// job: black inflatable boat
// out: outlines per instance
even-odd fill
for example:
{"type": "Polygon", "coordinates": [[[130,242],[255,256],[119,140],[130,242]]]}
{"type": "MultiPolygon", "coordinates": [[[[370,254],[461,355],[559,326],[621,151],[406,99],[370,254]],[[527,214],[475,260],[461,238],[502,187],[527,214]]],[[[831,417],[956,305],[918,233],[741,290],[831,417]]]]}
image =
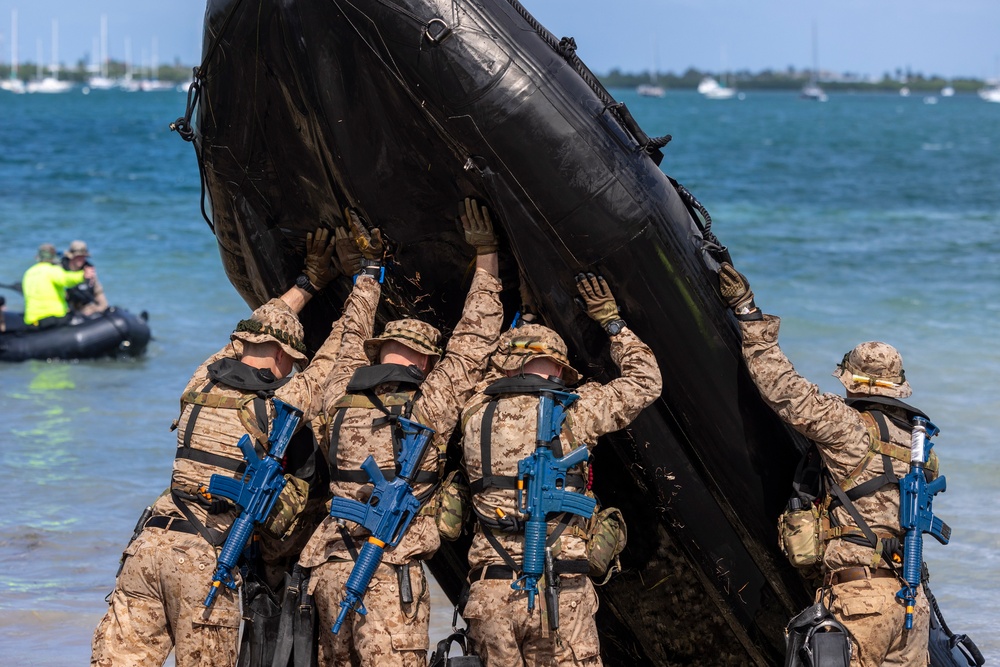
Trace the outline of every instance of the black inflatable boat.
{"type": "MultiPolygon", "coordinates": [[[[470,279],[471,256],[455,221],[456,204],[467,195],[489,203],[502,227],[501,270],[509,318],[517,310],[522,280],[546,322],[565,336],[575,365],[586,376],[608,380],[608,338],[573,305],[575,273],[598,269],[614,288],[630,326],[653,347],[664,374],[664,395],[627,429],[601,441],[594,451],[595,489],[603,504],[622,508],[629,523],[629,543],[622,559],[625,570],[600,589],[602,648],[606,665],[771,665],[783,662],[785,622],[812,600],[806,585],[778,551],[775,522],[787,498],[795,462],[806,444],[785,428],[761,401],[740,360],[738,329],[716,294],[716,268],[726,256],[697,200],[657,167],[667,138],[649,138],[579,60],[572,39],[558,39],[541,27],[516,0],[259,0],[208,0],[202,69],[178,129],[195,143],[224,267],[233,285],[252,308],[287,289],[301,270],[305,234],[318,225],[341,225],[344,206],[355,206],[391,240],[395,262],[388,272],[380,317],[418,316],[446,330],[455,323],[470,279]]],[[[318,348],[351,285],[345,277],[315,298],[303,314],[309,346],[318,348]]],[[[464,583],[466,542],[446,544],[431,563],[435,575],[453,601],[464,583]]]]}
{"type": "Polygon", "coordinates": [[[24,325],[22,313],[4,312],[5,331],[0,334],[0,361],[23,361],[29,359],[91,359],[107,357],[137,357],[143,354],[151,337],[147,314],[144,310],[139,316],[123,309],[112,307],[105,312],[87,317],[75,317],[68,325],[38,330],[24,325]]]}

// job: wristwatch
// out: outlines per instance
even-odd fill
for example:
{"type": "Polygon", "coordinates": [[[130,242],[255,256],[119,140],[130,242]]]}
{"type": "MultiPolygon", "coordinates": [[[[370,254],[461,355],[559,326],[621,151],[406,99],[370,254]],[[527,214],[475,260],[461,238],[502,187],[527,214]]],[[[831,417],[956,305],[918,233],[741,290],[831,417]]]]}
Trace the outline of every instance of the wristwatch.
{"type": "Polygon", "coordinates": [[[300,274],[296,280],[295,285],[301,289],[314,296],[318,293],[317,289],[305,274],[300,274]]]}
{"type": "Polygon", "coordinates": [[[605,331],[611,336],[617,335],[626,325],[625,321],[621,319],[617,319],[610,322],[604,326],[605,331]]]}

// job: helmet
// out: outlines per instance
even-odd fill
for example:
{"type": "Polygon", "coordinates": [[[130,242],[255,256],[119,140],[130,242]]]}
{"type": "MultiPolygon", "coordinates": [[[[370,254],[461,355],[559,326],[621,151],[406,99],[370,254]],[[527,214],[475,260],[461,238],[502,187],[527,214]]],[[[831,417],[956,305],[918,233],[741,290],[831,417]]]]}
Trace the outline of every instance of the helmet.
{"type": "Polygon", "coordinates": [[[555,331],[539,324],[525,324],[515,329],[510,329],[500,337],[498,347],[490,359],[493,365],[504,371],[521,371],[526,363],[533,359],[548,358],[563,367],[564,380],[567,385],[575,385],[579,380],[579,374],[569,363],[566,343],[555,331]]]}
{"type": "Polygon", "coordinates": [[[845,355],[833,374],[846,387],[849,392],[895,398],[906,398],[912,394],[911,388],[906,380],[901,357],[898,351],[892,346],[882,342],[871,341],[859,344],[845,355]]]}
{"type": "Polygon", "coordinates": [[[255,311],[251,319],[241,320],[229,339],[254,343],[277,342],[288,355],[301,364],[309,363],[303,339],[304,330],[297,317],[281,299],[272,299],[255,311]]]}
{"type": "Polygon", "coordinates": [[[409,318],[389,322],[380,336],[367,339],[364,343],[364,351],[372,363],[378,363],[379,352],[383,344],[390,340],[394,340],[415,351],[430,356],[433,364],[443,353],[439,345],[441,337],[440,331],[431,325],[416,319],[409,318]]]}

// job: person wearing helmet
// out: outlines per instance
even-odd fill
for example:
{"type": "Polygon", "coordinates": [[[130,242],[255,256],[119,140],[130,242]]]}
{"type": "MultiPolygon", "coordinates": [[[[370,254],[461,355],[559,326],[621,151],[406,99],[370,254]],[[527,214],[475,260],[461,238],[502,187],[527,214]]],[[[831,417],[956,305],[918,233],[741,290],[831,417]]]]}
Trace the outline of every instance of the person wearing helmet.
{"type": "MultiPolygon", "coordinates": [[[[177,431],[177,445],[169,488],[151,505],[151,517],[141,523],[126,550],[107,613],[95,631],[90,665],[161,665],[173,649],[177,667],[200,665],[235,666],[241,617],[239,591],[222,586],[211,608],[203,605],[211,583],[218,551],[241,510],[226,499],[212,498],[206,491],[213,473],[241,480],[246,462],[236,443],[247,433],[260,451],[267,443],[267,433],[275,413],[274,398],[302,409],[304,425],[321,411],[327,381],[340,348],[342,327],[337,323],[310,363],[298,313],[336,274],[331,262],[332,245],[327,228],[307,235],[305,267],[297,282],[278,298],[267,301],[236,326],[227,345],[199,366],[181,396],[181,413],[171,429],[177,431]],[[306,368],[292,375],[293,367],[306,368]]],[[[303,507],[308,490],[302,480],[286,475],[288,481],[262,533],[280,539],[296,509],[303,507]]],[[[345,305],[345,313],[358,309],[357,299],[352,296],[345,305]]]]}
{"type": "MultiPolygon", "coordinates": [[[[490,371],[462,411],[464,461],[473,496],[472,506],[478,521],[469,554],[469,597],[462,614],[477,653],[489,666],[556,665],[601,665],[600,648],[595,616],[599,601],[589,576],[587,519],[569,514],[558,515],[548,521],[546,546],[551,548],[558,585],[558,630],[552,633],[541,595],[529,613],[527,593],[511,589],[520,576],[524,553],[525,525],[516,498],[518,463],[535,452],[540,392],[547,390],[571,392],[579,396],[569,407],[552,455],[561,457],[583,445],[593,449],[600,436],[626,427],[662,393],[662,376],[652,351],[620,318],[617,304],[602,276],[581,273],[575,280],[588,315],[610,335],[610,354],[621,376],[605,384],[590,381],[573,389],[581,377],[569,360],[567,346],[557,332],[536,322],[505,331],[492,358],[490,371]]],[[[570,469],[566,477],[566,491],[588,492],[589,465],[586,461],[570,469]]]]}
{"type": "MultiPolygon", "coordinates": [[[[909,472],[911,419],[925,414],[901,400],[912,395],[898,350],[883,342],[863,342],[844,355],[833,374],[846,388],[846,398],[822,391],[797,373],[778,345],[779,318],[759,311],[747,278],[727,263],[719,267],[720,293],[741,324],[743,354],[748,370],[764,400],[782,420],[817,445],[823,464],[836,484],[849,493],[861,525],[841,502],[832,510],[831,522],[840,528],[827,539],[822,564],[823,584],[816,597],[832,592],[831,612],[853,635],[851,666],[873,667],[877,665],[926,665],[930,616],[927,595],[918,595],[911,631],[904,630],[905,607],[897,599],[901,573],[896,564],[904,534],[900,526],[900,494],[898,480],[909,472]]],[[[936,455],[932,455],[926,469],[931,478],[938,473],[936,455]]]]}
{"type": "MultiPolygon", "coordinates": [[[[67,303],[73,312],[83,316],[88,316],[104,312],[108,309],[109,305],[102,286],[95,276],[66,290],[67,303]]],[[[62,267],[68,271],[78,271],[91,266],[88,246],[83,240],[73,240],[62,258],[62,267]]]]}
{"type": "Polygon", "coordinates": [[[51,244],[41,244],[36,255],[36,263],[25,272],[22,279],[22,287],[25,308],[24,317],[25,324],[40,328],[46,328],[67,323],[70,319],[66,296],[66,290],[82,283],[86,280],[96,280],[96,273],[92,267],[83,267],[79,270],[69,271],[57,265],[57,249],[51,244]]]}
{"type": "Polygon", "coordinates": [[[414,480],[413,495],[425,505],[396,546],[386,548],[363,601],[367,614],[350,611],[336,635],[332,631],[357,554],[370,535],[362,525],[325,518],[298,559],[301,567],[312,568],[309,590],[314,596],[319,622],[319,664],[371,667],[424,667],[429,643],[430,597],[422,562],[434,555],[441,542],[431,503],[444,467],[447,443],[457,421],[459,409],[482,376],[499,337],[503,313],[499,297],[497,242],[487,209],[466,198],[460,214],[466,240],[476,250],[476,267],[461,316],[444,350],[438,328],[412,317],[388,322],[380,336],[372,336],[379,295],[377,282],[359,279],[354,290],[363,292],[365,308],[361,318],[346,317],[341,358],[329,388],[325,414],[331,424],[329,436],[330,488],[334,496],[367,502],[372,488],[367,474],[359,468],[370,454],[387,479],[394,478],[401,436],[393,416],[401,416],[435,430],[414,480]]]}

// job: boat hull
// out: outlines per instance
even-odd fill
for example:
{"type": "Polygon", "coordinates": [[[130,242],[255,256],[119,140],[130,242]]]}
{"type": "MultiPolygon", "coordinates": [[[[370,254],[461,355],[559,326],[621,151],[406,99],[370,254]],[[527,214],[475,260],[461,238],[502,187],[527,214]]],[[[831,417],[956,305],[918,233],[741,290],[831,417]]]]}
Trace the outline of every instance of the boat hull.
{"type": "Polygon", "coordinates": [[[20,313],[4,313],[7,331],[0,333],[0,361],[22,361],[30,359],[94,359],[108,357],[138,357],[144,353],[151,336],[145,311],[138,316],[128,311],[117,308],[111,308],[103,313],[79,320],[71,325],[34,330],[23,326],[20,313]]]}
{"type": "MultiPolygon", "coordinates": [[[[597,270],[609,279],[628,323],[654,350],[664,375],[664,394],[627,429],[602,439],[594,450],[594,488],[603,505],[622,507],[629,524],[629,544],[622,556],[624,571],[600,589],[602,650],[607,665],[659,664],[765,665],[782,663],[784,623],[810,601],[806,586],[777,550],[775,521],[787,498],[795,461],[804,445],[765,407],[741,363],[738,327],[716,294],[716,263],[725,256],[671,180],[656,165],[657,150],[577,60],[568,41],[561,45],[515,2],[494,1],[365,1],[317,3],[263,1],[249,11],[236,0],[209,0],[206,19],[205,64],[196,139],[223,263],[231,282],[251,307],[291,287],[300,270],[305,235],[318,225],[343,225],[343,207],[352,206],[380,227],[394,247],[380,320],[412,314],[447,330],[457,319],[474,260],[455,221],[456,203],[472,195],[491,205],[501,234],[501,274],[509,319],[519,303],[520,280],[544,320],[565,336],[574,363],[584,376],[604,382],[614,377],[607,336],[574,305],[574,274],[597,270]]],[[[303,313],[309,346],[317,348],[351,286],[345,277],[319,295],[303,313]]],[[[431,563],[433,573],[454,601],[465,583],[467,541],[446,544],[431,563]]]]}

